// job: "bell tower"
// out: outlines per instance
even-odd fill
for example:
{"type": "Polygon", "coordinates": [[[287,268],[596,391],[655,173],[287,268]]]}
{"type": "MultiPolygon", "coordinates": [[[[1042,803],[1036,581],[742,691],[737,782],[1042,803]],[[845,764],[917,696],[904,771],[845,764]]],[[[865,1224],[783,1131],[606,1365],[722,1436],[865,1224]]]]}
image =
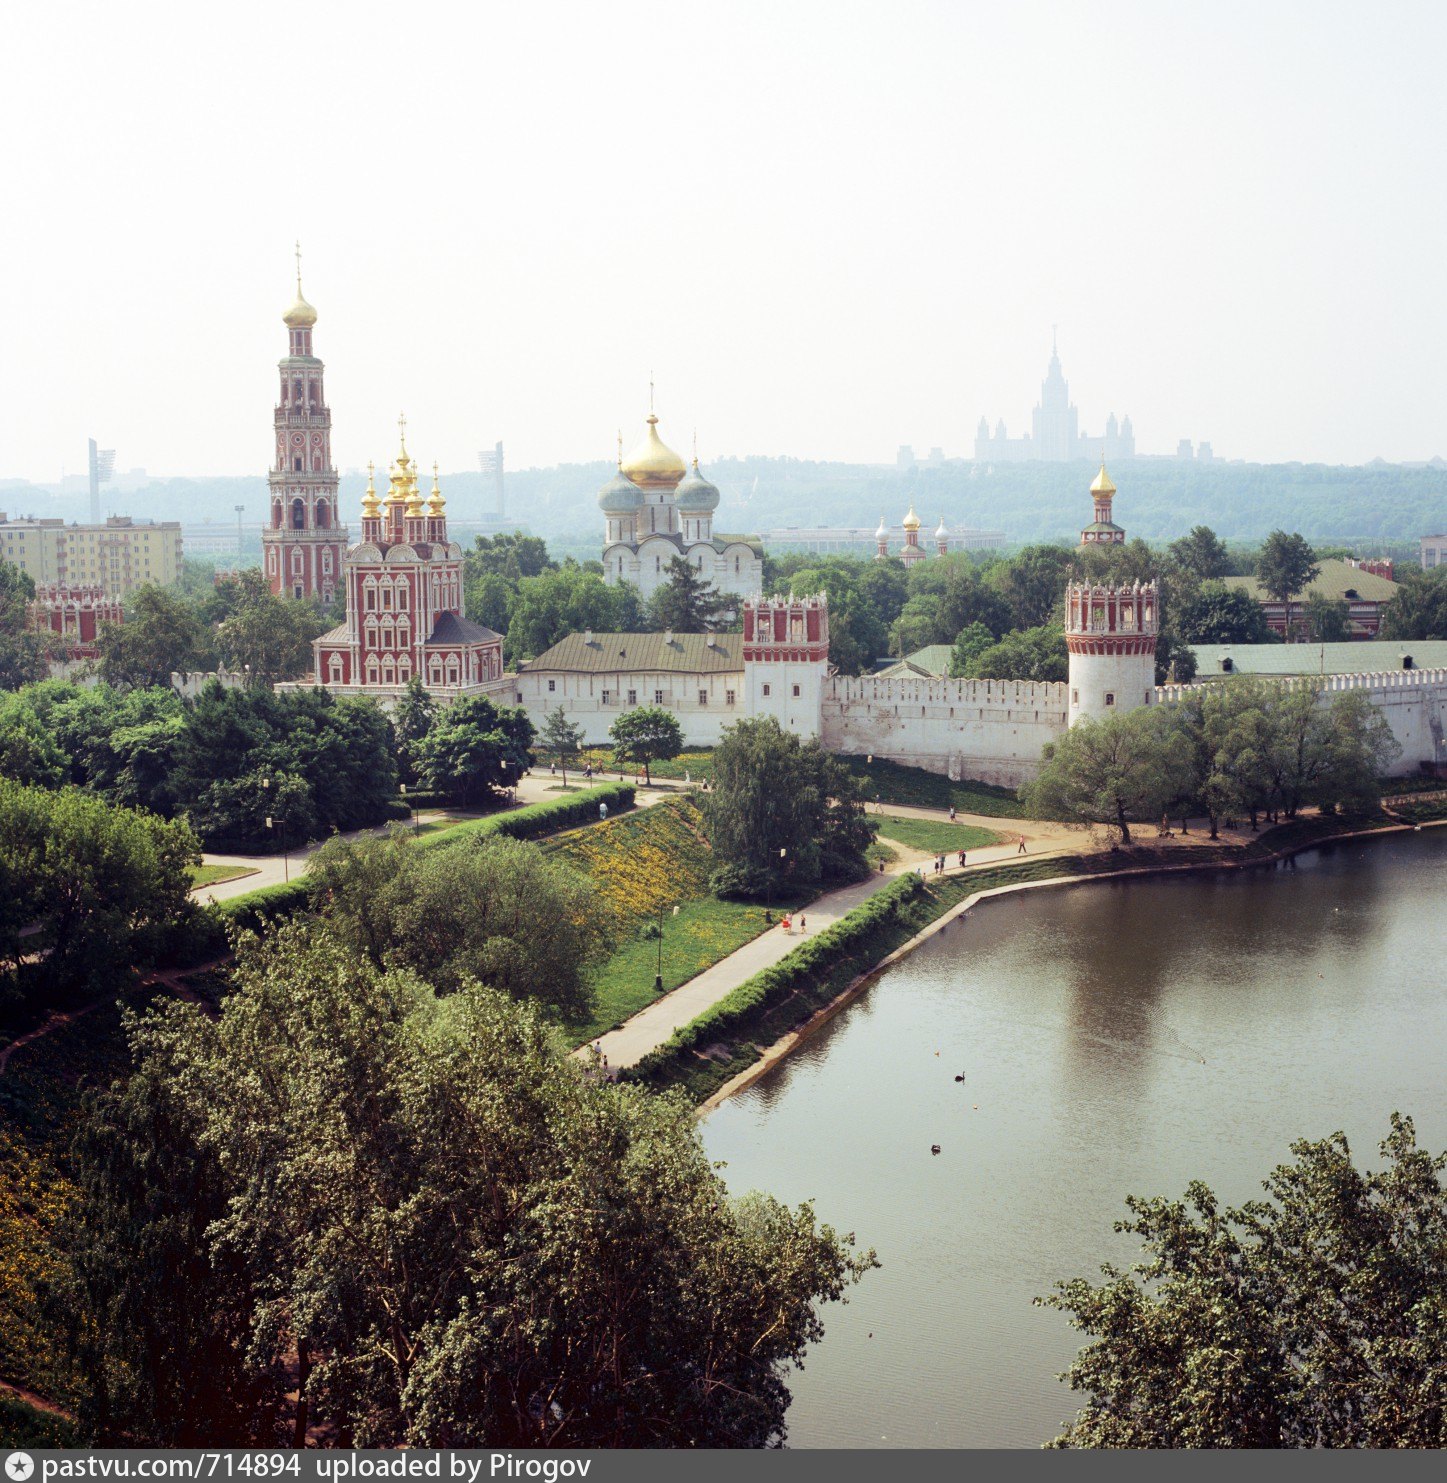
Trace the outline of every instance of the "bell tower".
{"type": "Polygon", "coordinates": [[[817,737],[821,730],[823,685],[828,673],[828,596],[822,593],[812,597],[788,596],[744,600],[742,652],[747,715],[774,715],[782,727],[806,740],[817,737]]]}
{"type": "Polygon", "coordinates": [[[302,294],[298,243],[296,299],[282,318],[288,330],[288,355],[279,362],[280,394],[275,407],[273,465],[269,475],[268,512],[262,535],[264,573],[273,594],[331,604],[342,585],[342,558],[348,534],[337,518],[338,476],[332,462],[330,413],[324,398],[323,363],[314,356],[312,340],[317,313],[302,294]]]}

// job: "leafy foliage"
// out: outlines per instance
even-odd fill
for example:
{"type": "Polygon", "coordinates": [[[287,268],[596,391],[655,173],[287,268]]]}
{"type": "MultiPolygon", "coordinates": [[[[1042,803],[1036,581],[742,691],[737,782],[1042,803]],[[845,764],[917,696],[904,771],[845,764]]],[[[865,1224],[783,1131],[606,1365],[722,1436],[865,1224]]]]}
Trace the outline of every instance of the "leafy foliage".
{"type": "Polygon", "coordinates": [[[412,751],[419,780],[428,787],[465,806],[511,789],[530,765],[533,728],[524,710],[496,706],[488,697],[482,696],[460,699],[437,718],[412,751]]]}
{"type": "Polygon", "coordinates": [[[1447,1159],[1419,1149],[1411,1120],[1394,1113],[1379,1172],[1357,1170],[1344,1134],[1292,1144],[1293,1159],[1265,1180],[1267,1199],[1224,1210],[1208,1186],[1193,1181],[1182,1200],[1129,1198],[1129,1215],[1115,1229],[1141,1237],[1144,1258],[1125,1273],[1108,1264],[1098,1285],[1077,1277],[1044,1302],[1065,1311],[1089,1341],[1063,1377],[1090,1400],[1053,1446],[1122,1448],[1440,1447],[1447,1443],[1447,1266],[1447,1194],[1441,1178],[1447,1159]]]}
{"type": "Polygon", "coordinates": [[[1250,644],[1272,642],[1275,638],[1260,604],[1246,591],[1212,580],[1203,583],[1177,610],[1177,627],[1182,639],[1189,644],[1250,644]]]}
{"type": "Polygon", "coordinates": [[[169,685],[172,674],[205,669],[214,656],[212,638],[195,605],[168,589],[150,584],[139,587],[130,597],[122,625],[103,625],[98,641],[100,675],[110,686],[140,688],[169,685]]]}
{"type": "Polygon", "coordinates": [[[736,600],[717,592],[684,556],[674,556],[667,566],[667,579],[652,596],[649,603],[650,626],[654,629],[682,633],[721,632],[727,625],[736,600]]]}
{"type": "Polygon", "coordinates": [[[651,784],[651,763],[677,757],[684,747],[680,723],[672,712],[662,707],[642,706],[618,716],[609,728],[615,757],[619,760],[644,767],[645,781],[651,784]]]}
{"type": "Polygon", "coordinates": [[[27,604],[34,594],[34,583],[27,573],[11,563],[0,560],[0,690],[9,690],[44,678],[46,673],[46,644],[43,637],[29,627],[27,604]]]}
{"type": "Polygon", "coordinates": [[[1406,571],[1400,576],[1397,593],[1383,613],[1380,637],[1391,640],[1447,639],[1447,567],[1439,567],[1431,571],[1406,571]]]}
{"type": "Polygon", "coordinates": [[[248,685],[266,686],[313,672],[312,642],[327,626],[313,603],[274,596],[259,569],[242,570],[232,581],[235,587],[233,609],[217,628],[217,642],[222,660],[235,672],[244,674],[248,685]]]}

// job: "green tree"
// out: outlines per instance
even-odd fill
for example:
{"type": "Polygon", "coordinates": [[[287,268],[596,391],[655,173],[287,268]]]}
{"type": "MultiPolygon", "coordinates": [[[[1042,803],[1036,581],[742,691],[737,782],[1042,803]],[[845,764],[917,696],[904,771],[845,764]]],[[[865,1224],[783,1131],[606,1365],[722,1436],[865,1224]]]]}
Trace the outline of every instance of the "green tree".
{"type": "Polygon", "coordinates": [[[1207,810],[1211,838],[1217,839],[1222,816],[1250,813],[1254,828],[1257,814],[1263,806],[1271,788],[1271,707],[1278,691],[1268,683],[1249,676],[1238,676],[1224,682],[1198,687],[1177,711],[1192,769],[1186,791],[1207,810]]]}
{"type": "Polygon", "coordinates": [[[549,557],[544,539],[513,532],[489,537],[480,535],[475,538],[474,547],[464,555],[464,579],[484,575],[495,574],[514,579],[537,576],[558,565],[549,557]]]}
{"type": "Polygon", "coordinates": [[[31,629],[27,606],[34,594],[34,583],[28,574],[13,564],[0,560],[0,690],[9,690],[43,679],[47,671],[45,637],[31,629]]]}
{"type": "Polygon", "coordinates": [[[424,686],[418,676],[412,675],[405,686],[392,719],[392,726],[399,779],[409,787],[417,782],[416,751],[435,723],[438,712],[437,702],[424,686]]]}
{"type": "Polygon", "coordinates": [[[681,633],[697,633],[721,631],[728,626],[731,611],[736,605],[734,600],[716,591],[684,556],[676,556],[668,563],[666,580],[649,600],[649,623],[654,630],[681,633]]]}
{"type": "Polygon", "coordinates": [[[1008,633],[997,642],[977,653],[967,669],[969,677],[975,678],[1023,680],[1062,683],[1068,678],[1068,655],[1063,627],[1057,622],[1008,633]]]}
{"type": "Polygon", "coordinates": [[[1287,532],[1277,529],[1267,537],[1257,558],[1256,575],[1260,587],[1268,596],[1284,605],[1288,639],[1292,631],[1292,599],[1309,586],[1319,574],[1320,569],[1310,546],[1300,534],[1287,532]]]}
{"type": "Polygon", "coordinates": [[[1175,620],[1182,640],[1189,644],[1248,644],[1272,642],[1274,637],[1260,604],[1246,591],[1212,580],[1203,583],[1194,594],[1176,609],[1175,620]]]}
{"type": "Polygon", "coordinates": [[[1023,630],[1059,622],[1063,614],[1065,585],[1077,559],[1076,553],[1063,547],[1051,545],[1026,546],[1010,560],[994,568],[989,575],[990,581],[1009,604],[1012,627],[1023,630]]]}
{"type": "Polygon", "coordinates": [[[0,775],[24,783],[56,788],[67,780],[68,760],[49,729],[45,727],[24,694],[0,694],[0,775]]]}
{"type": "Polygon", "coordinates": [[[781,728],[773,716],[742,721],[727,730],[714,755],[714,788],[701,800],[717,866],[712,883],[718,894],[766,900],[824,880],[853,880],[868,874],[867,850],[874,837],[874,825],[866,818],[856,777],[815,741],[804,742],[781,728]]]}
{"type": "Polygon", "coordinates": [[[608,585],[598,572],[586,570],[570,560],[561,566],[521,580],[509,619],[506,638],[506,652],[509,662],[535,657],[570,633],[584,631],[641,631],[644,622],[637,591],[631,584],[608,585]]]}
{"type": "Polygon", "coordinates": [[[1318,693],[1305,685],[1278,687],[1269,707],[1270,735],[1266,763],[1271,782],[1270,805],[1292,819],[1304,805],[1315,804],[1329,811],[1339,807],[1363,806],[1378,796],[1380,779],[1401,751],[1380,711],[1359,691],[1344,692],[1324,706],[1318,693]]]}
{"type": "Polygon", "coordinates": [[[153,961],[168,935],[189,913],[190,866],[200,860],[196,840],[188,827],[133,810],[115,807],[81,789],[44,790],[0,778],[0,983],[6,996],[56,1002],[96,988],[153,961]]]}
{"type": "MultiPolygon", "coordinates": [[[[324,931],[291,922],[263,942],[242,943],[233,989],[214,1022],[190,1006],[169,1004],[132,1031],[140,1066],[156,1068],[201,1156],[212,1160],[224,1186],[224,1213],[204,1226],[159,1186],[150,1218],[176,1221],[182,1254],[211,1265],[205,1282],[231,1281],[214,1339],[224,1355],[231,1312],[249,1317],[248,1376],[196,1365],[174,1373],[173,1410],[186,1411],[201,1388],[236,1385],[225,1401],[244,1411],[253,1384],[302,1356],[294,1429],[340,1446],[759,1446],[783,1439],[788,1369],[822,1333],[820,1305],[841,1298],[874,1260],[798,1209],[762,1196],[731,1197],[704,1150],[691,1109],[683,1101],[597,1081],[558,1050],[537,1014],[475,984],[441,999],[409,971],[381,971],[324,931]]],[[[103,1313],[132,1280],[128,1243],[118,1238],[94,1258],[88,1300],[103,1313]]],[[[86,1200],[117,1201],[131,1160],[103,1158],[81,1178],[86,1200]]],[[[130,1384],[159,1390],[156,1368],[205,1347],[198,1339],[117,1357],[148,1370],[130,1384]]],[[[131,1141],[139,1151],[152,1143],[141,1103],[131,1141]]]]}
{"type": "Polygon", "coordinates": [[[889,586],[870,585],[863,582],[864,563],[832,558],[797,570],[789,578],[789,591],[795,596],[811,596],[821,593],[828,595],[830,636],[829,659],[842,674],[863,674],[869,671],[877,658],[887,652],[889,638],[887,622],[876,604],[877,593],[893,590],[889,586]]]}
{"type": "Polygon", "coordinates": [[[456,702],[438,718],[415,750],[416,766],[421,782],[466,807],[515,787],[532,762],[533,727],[524,710],[496,706],[488,697],[469,697],[456,702]]]}
{"type": "Polygon", "coordinates": [[[941,627],[940,601],[937,596],[930,594],[917,594],[909,598],[889,629],[889,652],[899,658],[928,645],[944,641],[938,637],[941,627]]]}
{"type": "Polygon", "coordinates": [[[1304,604],[1304,615],[1311,640],[1316,643],[1343,642],[1351,637],[1349,604],[1344,599],[1333,599],[1322,593],[1311,593],[1304,604]]]}
{"type": "Polygon", "coordinates": [[[1208,526],[1196,525],[1187,535],[1170,543],[1168,549],[1171,560],[1201,583],[1219,580],[1231,571],[1230,557],[1224,544],[1208,526]]]}
{"type": "Polygon", "coordinates": [[[367,955],[377,968],[410,968],[440,992],[453,992],[472,979],[519,999],[531,999],[575,1021],[589,1009],[588,971],[602,938],[596,892],[584,878],[560,860],[550,858],[535,844],[489,835],[441,848],[420,848],[403,832],[391,836],[329,841],[315,856],[305,878],[313,908],[351,949],[367,955]]]}
{"type": "Polygon", "coordinates": [[[325,623],[314,605],[305,601],[275,597],[259,569],[244,570],[236,579],[237,597],[234,611],[219,624],[217,639],[222,659],[233,671],[244,675],[247,685],[271,688],[276,682],[310,674],[314,671],[312,641],[324,631],[325,623]]]}
{"type": "Polygon", "coordinates": [[[960,631],[953,644],[950,665],[950,677],[964,677],[969,675],[971,666],[980,656],[993,647],[996,641],[990,630],[983,622],[975,621],[960,631]]]}
{"type": "Polygon", "coordinates": [[[584,735],[582,727],[570,723],[565,712],[560,708],[548,713],[539,735],[540,744],[545,751],[555,756],[562,770],[563,787],[567,787],[567,771],[569,763],[578,757],[583,745],[584,735]]]}
{"type": "Polygon", "coordinates": [[[215,659],[210,637],[193,604],[169,590],[148,584],[137,589],[130,599],[123,624],[103,626],[98,642],[101,676],[112,686],[139,688],[169,685],[172,675],[204,668],[215,659]]]}
{"type": "Polygon", "coordinates": [[[1447,639],[1447,567],[1439,567],[1427,572],[1405,572],[1400,577],[1396,594],[1384,610],[1380,631],[1380,638],[1391,640],[1420,640],[1447,639]]]}
{"type": "Polygon", "coordinates": [[[1080,1277],[1062,1284],[1046,1305],[1064,1310],[1089,1341],[1063,1377],[1088,1403],[1053,1446],[1127,1448],[1332,1448],[1441,1447],[1447,1443],[1447,1377],[1443,1337],[1447,1306],[1447,1266],[1442,1259],[1447,1203],[1442,1176],[1447,1159],[1419,1149],[1411,1120],[1393,1113],[1379,1172],[1357,1170],[1345,1134],[1292,1144],[1293,1162],[1278,1167],[1264,1183],[1266,1198],[1224,1210],[1207,1185],[1192,1181],[1183,1200],[1127,1198],[1129,1217],[1116,1228],[1141,1239],[1142,1258],[1126,1272],[1108,1264],[1098,1285],[1080,1277]]]}
{"type": "Polygon", "coordinates": [[[651,786],[651,763],[676,758],[683,749],[682,731],[677,718],[668,710],[655,706],[643,706],[620,715],[609,729],[616,759],[644,768],[645,782],[651,786]]]}
{"type": "Polygon", "coordinates": [[[1077,722],[1055,743],[1046,746],[1039,776],[1021,793],[1035,817],[1059,818],[1078,823],[1104,823],[1118,828],[1122,844],[1131,844],[1130,820],[1158,818],[1167,804],[1182,793],[1189,776],[1190,759],[1181,734],[1169,712],[1163,707],[1147,707],[1077,722]]]}

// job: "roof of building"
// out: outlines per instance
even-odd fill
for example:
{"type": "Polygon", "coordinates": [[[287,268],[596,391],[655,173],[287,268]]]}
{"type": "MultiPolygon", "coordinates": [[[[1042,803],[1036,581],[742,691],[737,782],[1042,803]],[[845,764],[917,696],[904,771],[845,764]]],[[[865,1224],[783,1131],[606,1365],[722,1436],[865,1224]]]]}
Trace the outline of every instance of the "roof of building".
{"type": "Polygon", "coordinates": [[[1084,527],[1082,533],[1124,533],[1124,528],[1112,522],[1103,522],[1095,521],[1084,527]]]}
{"type": "Polygon", "coordinates": [[[528,672],[547,671],[585,673],[614,673],[628,670],[655,673],[708,674],[743,670],[741,633],[689,634],[595,632],[570,634],[524,666],[528,672]]]}
{"type": "Polygon", "coordinates": [[[900,659],[872,672],[870,677],[887,679],[900,678],[917,678],[930,679],[939,678],[938,674],[915,663],[908,659],[900,659]]]}
{"type": "Polygon", "coordinates": [[[1394,671],[1404,668],[1404,657],[1411,656],[1414,668],[1447,668],[1447,640],[1379,640],[1317,644],[1313,643],[1232,645],[1194,644],[1199,679],[1204,679],[1223,674],[1222,658],[1231,658],[1232,672],[1269,675],[1352,674],[1394,671]]]}
{"type": "MultiPolygon", "coordinates": [[[[1363,569],[1350,566],[1343,559],[1327,558],[1319,562],[1320,573],[1304,591],[1293,598],[1293,602],[1303,601],[1310,596],[1318,595],[1333,599],[1345,599],[1349,590],[1356,592],[1359,601],[1386,602],[1398,592],[1398,584],[1363,569]]],[[[1226,585],[1245,590],[1258,601],[1265,602],[1272,600],[1263,592],[1255,576],[1225,577],[1226,585]]]]}
{"type": "Polygon", "coordinates": [[[427,646],[451,645],[500,641],[501,636],[491,629],[448,611],[438,614],[433,630],[426,641],[427,646]]]}
{"type": "Polygon", "coordinates": [[[950,644],[934,644],[925,646],[904,656],[901,662],[911,664],[929,674],[940,676],[948,675],[953,650],[950,644]]]}

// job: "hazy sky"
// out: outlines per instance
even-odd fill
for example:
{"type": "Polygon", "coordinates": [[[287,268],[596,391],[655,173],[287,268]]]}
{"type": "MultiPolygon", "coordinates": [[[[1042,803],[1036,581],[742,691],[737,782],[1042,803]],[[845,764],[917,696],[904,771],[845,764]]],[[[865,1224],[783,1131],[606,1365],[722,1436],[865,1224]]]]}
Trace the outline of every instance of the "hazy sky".
{"type": "Polygon", "coordinates": [[[10,11],[0,114],[4,215],[0,310],[0,475],[49,479],[82,469],[88,433],[154,474],[264,472],[295,237],[303,239],[305,291],[317,310],[339,466],[387,460],[405,407],[416,454],[455,469],[500,436],[512,467],[610,456],[619,423],[630,446],[642,426],[652,369],[664,436],[685,452],[696,424],[703,459],[731,452],[890,461],[899,442],[968,453],[981,412],[1023,431],[1047,362],[1052,322],[1084,428],[1130,411],[1142,452],[1206,437],[1224,457],[1345,461],[1447,454],[1447,5],[1432,3],[839,3],[344,4],[47,3],[10,11]]]}

